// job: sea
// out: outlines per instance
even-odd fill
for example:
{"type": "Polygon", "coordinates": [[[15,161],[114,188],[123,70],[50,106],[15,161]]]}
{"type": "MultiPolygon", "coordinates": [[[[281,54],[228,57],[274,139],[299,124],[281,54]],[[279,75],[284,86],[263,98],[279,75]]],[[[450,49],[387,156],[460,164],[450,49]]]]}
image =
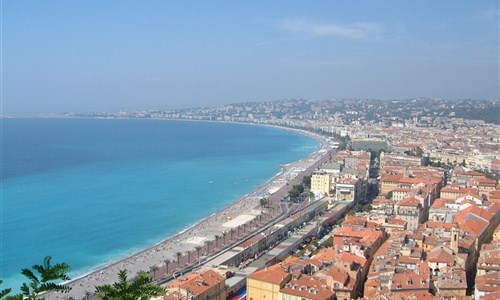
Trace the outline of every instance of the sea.
{"type": "Polygon", "coordinates": [[[319,148],[318,141],[296,132],[269,127],[229,123],[132,119],[90,119],[24,118],[1,120],[0,278],[5,282],[0,288],[12,287],[15,291],[25,280],[20,269],[40,264],[45,256],[52,256],[52,263],[65,262],[71,266],[71,278],[77,277],[157,243],[189,227],[249,193],[281,171],[280,166],[305,158],[319,148]]]}

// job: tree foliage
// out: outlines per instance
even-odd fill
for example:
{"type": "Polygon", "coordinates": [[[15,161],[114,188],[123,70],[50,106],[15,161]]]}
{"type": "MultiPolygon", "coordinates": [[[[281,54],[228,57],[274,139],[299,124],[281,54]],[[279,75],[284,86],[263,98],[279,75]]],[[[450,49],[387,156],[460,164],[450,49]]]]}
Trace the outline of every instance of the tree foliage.
{"type": "Polygon", "coordinates": [[[177,252],[176,255],[177,259],[178,267],[180,267],[180,260],[183,255],[181,252],[177,252]]]}
{"type": "MultiPolygon", "coordinates": [[[[0,290],[0,299],[2,299],[6,296],[11,292],[11,288],[5,288],[7,289],[0,290]]],[[[0,286],[1,286],[3,282],[1,279],[0,282],[0,286]]]]}
{"type": "Polygon", "coordinates": [[[62,281],[66,281],[70,279],[67,275],[71,268],[65,263],[58,263],[52,266],[51,261],[52,257],[46,256],[43,261],[43,265],[33,265],[32,270],[26,268],[21,270],[21,272],[29,281],[29,283],[23,283],[20,288],[21,292],[22,293],[10,296],[6,296],[12,289],[5,289],[0,292],[0,299],[11,300],[20,300],[24,299],[31,300],[44,298],[37,298],[42,293],[51,291],[68,292],[71,288],[56,282],[62,281]]]}
{"type": "Polygon", "coordinates": [[[298,202],[301,194],[303,193],[304,189],[303,185],[301,184],[297,185],[294,185],[290,191],[288,192],[291,201],[294,202],[298,202]]]}
{"type": "Polygon", "coordinates": [[[260,202],[261,207],[265,207],[271,202],[266,198],[261,198],[259,202],[260,202]]]}
{"type": "Polygon", "coordinates": [[[304,176],[302,182],[303,186],[308,187],[306,188],[311,188],[311,181],[312,175],[307,175],[309,176],[304,176]]]}
{"type": "Polygon", "coordinates": [[[164,288],[161,287],[152,283],[152,279],[148,276],[146,272],[139,272],[133,280],[128,281],[127,274],[127,270],[120,270],[118,274],[119,280],[111,285],[105,285],[96,287],[96,292],[99,299],[106,300],[148,300],[153,297],[165,292],[164,288]]]}

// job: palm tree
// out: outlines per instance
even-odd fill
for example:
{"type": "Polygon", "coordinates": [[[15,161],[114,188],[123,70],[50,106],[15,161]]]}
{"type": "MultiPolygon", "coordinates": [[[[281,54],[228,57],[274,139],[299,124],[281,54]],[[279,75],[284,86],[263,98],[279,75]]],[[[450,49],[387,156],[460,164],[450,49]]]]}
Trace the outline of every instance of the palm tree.
{"type": "Polygon", "coordinates": [[[206,240],[205,242],[207,246],[207,255],[210,251],[209,250],[210,243],[210,240],[206,240]]]}
{"type": "Polygon", "coordinates": [[[225,231],[224,230],[222,234],[223,236],[223,245],[226,244],[226,240],[227,232],[225,231]]]}
{"type": "Polygon", "coordinates": [[[202,249],[202,247],[200,246],[196,246],[195,249],[197,252],[197,256],[199,260],[200,257],[200,252],[202,249]]]}
{"type": "MultiPolygon", "coordinates": [[[[1,299],[11,292],[12,289],[11,288],[7,288],[7,289],[0,290],[0,299],[1,299]]],[[[2,279],[1,281],[0,279],[0,286],[3,282],[2,279]]]]}
{"type": "Polygon", "coordinates": [[[218,241],[220,237],[219,235],[215,235],[214,238],[215,236],[216,248],[218,248],[218,241]]]}
{"type": "Polygon", "coordinates": [[[155,278],[155,274],[157,270],[158,272],[159,268],[157,265],[154,265],[150,267],[150,272],[154,273],[153,274],[153,281],[155,278]]]}
{"type": "Polygon", "coordinates": [[[178,265],[179,268],[180,266],[180,258],[182,257],[182,253],[181,252],[177,252],[176,254],[178,265]]]}
{"type": "Polygon", "coordinates": [[[96,293],[98,294],[98,298],[104,300],[148,300],[152,297],[165,292],[165,289],[152,283],[152,279],[148,276],[146,272],[139,272],[133,280],[129,281],[127,279],[127,270],[120,270],[118,274],[119,280],[112,285],[104,285],[96,287],[96,293]]]}
{"type": "Polygon", "coordinates": [[[86,300],[90,299],[90,298],[92,295],[92,293],[88,291],[85,291],[84,294],[84,299],[86,300]]]}
{"type": "Polygon", "coordinates": [[[49,291],[54,291],[67,292],[72,289],[70,287],[55,283],[54,281],[59,281],[61,280],[66,281],[70,279],[67,275],[71,268],[65,263],[59,263],[51,266],[51,261],[52,257],[46,256],[43,261],[43,265],[33,265],[32,269],[38,273],[39,277],[31,269],[22,269],[21,273],[30,280],[29,285],[24,282],[20,288],[21,294],[7,297],[7,299],[23,299],[34,300],[41,293],[49,291]]]}
{"type": "Polygon", "coordinates": [[[186,253],[188,257],[188,265],[190,262],[190,258],[191,252],[190,251],[186,251],[186,253]]]}
{"type": "Polygon", "coordinates": [[[168,275],[168,270],[169,264],[172,262],[168,259],[165,259],[164,262],[166,266],[166,272],[168,275]]]}
{"type": "Polygon", "coordinates": [[[235,232],[235,230],[236,229],[232,228],[230,230],[230,240],[232,241],[233,240],[233,236],[235,232]]]}

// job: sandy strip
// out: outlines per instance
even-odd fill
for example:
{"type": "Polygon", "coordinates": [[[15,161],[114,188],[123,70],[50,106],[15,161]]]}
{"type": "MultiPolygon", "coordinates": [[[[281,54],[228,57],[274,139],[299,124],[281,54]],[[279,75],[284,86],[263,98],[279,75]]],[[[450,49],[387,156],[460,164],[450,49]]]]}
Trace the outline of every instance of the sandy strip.
{"type": "Polygon", "coordinates": [[[129,278],[134,276],[138,271],[150,271],[151,266],[156,266],[160,269],[155,272],[155,278],[159,279],[180,269],[189,264],[198,260],[198,256],[207,255],[220,248],[226,245],[265,223],[266,219],[272,218],[271,214],[278,215],[280,206],[279,202],[293,185],[301,182],[303,176],[313,171],[319,164],[327,159],[327,150],[328,144],[326,138],[303,131],[299,131],[319,141],[321,146],[314,154],[300,161],[292,163],[284,167],[283,171],[248,195],[216,213],[202,220],[190,228],[167,239],[156,245],[72,281],[67,284],[73,288],[70,292],[65,294],[53,293],[46,295],[46,299],[82,299],[86,292],[94,292],[96,286],[115,283],[118,279],[117,274],[120,269],[128,269],[129,278]],[[272,209],[268,208],[266,214],[262,216],[259,201],[264,196],[270,200],[272,209]],[[178,260],[176,253],[181,253],[182,257],[178,260]],[[165,260],[171,260],[167,267],[165,260]],[[219,236],[216,243],[215,235],[219,236]]]}

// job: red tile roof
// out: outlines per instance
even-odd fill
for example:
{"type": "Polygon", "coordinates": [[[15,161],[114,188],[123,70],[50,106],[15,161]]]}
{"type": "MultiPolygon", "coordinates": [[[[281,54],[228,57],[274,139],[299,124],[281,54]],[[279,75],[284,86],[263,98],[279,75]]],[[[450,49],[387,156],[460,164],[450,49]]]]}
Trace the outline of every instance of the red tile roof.
{"type": "Polygon", "coordinates": [[[298,279],[293,279],[283,287],[280,291],[281,293],[309,299],[318,300],[326,300],[331,298],[334,296],[334,292],[329,288],[327,286],[325,281],[314,278],[310,276],[305,275],[301,275],[298,279]]]}
{"type": "Polygon", "coordinates": [[[207,271],[197,272],[179,278],[173,282],[169,283],[168,287],[178,287],[185,290],[189,291],[192,295],[196,296],[201,294],[221,283],[225,282],[225,278],[216,272],[212,270],[205,270],[207,271]]]}
{"type": "Polygon", "coordinates": [[[274,284],[279,284],[283,283],[283,281],[287,280],[291,275],[278,265],[274,265],[266,269],[260,270],[248,276],[248,278],[266,282],[274,284]]]}

